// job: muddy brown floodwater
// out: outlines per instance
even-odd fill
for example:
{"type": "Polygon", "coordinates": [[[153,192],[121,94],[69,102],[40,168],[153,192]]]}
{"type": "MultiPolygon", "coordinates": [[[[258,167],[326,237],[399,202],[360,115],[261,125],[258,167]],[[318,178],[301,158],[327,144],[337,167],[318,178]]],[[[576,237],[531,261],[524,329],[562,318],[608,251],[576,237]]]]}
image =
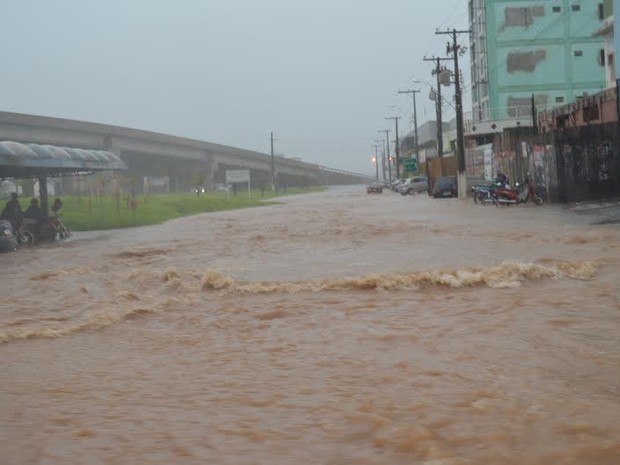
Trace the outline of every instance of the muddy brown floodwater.
{"type": "Polygon", "coordinates": [[[367,195],[363,186],[281,199],[281,205],[195,216],[152,227],[110,232],[78,233],[71,241],[0,256],[2,266],[0,326],[0,460],[3,465],[50,464],[413,464],[616,465],[620,463],[620,230],[613,226],[587,226],[570,212],[556,207],[482,207],[456,200],[434,200],[425,196],[367,195]]]}

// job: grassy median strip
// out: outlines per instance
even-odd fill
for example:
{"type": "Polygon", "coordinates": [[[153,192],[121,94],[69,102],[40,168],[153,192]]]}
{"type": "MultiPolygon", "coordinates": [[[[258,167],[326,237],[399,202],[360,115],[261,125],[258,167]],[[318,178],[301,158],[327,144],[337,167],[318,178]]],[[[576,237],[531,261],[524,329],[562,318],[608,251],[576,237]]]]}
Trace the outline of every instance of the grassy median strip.
{"type": "Polygon", "coordinates": [[[130,227],[159,224],[171,219],[202,213],[262,206],[277,203],[274,199],[280,196],[323,191],[325,189],[320,187],[281,190],[278,195],[271,191],[265,191],[263,195],[259,190],[252,192],[249,200],[246,192],[239,192],[235,195],[231,192],[227,198],[226,192],[210,192],[199,195],[189,193],[153,194],[147,197],[143,196],[115,198],[111,196],[92,197],[84,196],[62,196],[63,206],[61,217],[64,223],[72,230],[78,231],[112,229],[130,227]]]}

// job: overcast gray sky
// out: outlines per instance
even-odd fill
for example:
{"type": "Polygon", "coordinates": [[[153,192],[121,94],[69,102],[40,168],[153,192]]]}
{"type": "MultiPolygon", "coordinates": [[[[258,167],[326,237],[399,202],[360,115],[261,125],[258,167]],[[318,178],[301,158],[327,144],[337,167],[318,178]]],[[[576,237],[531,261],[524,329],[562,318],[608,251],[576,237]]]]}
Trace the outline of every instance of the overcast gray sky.
{"type": "MultiPolygon", "coordinates": [[[[394,122],[383,120],[387,116],[401,116],[402,133],[411,130],[412,97],[397,94],[397,90],[412,88],[414,78],[432,82],[431,64],[421,61],[425,55],[444,55],[447,36],[435,36],[435,29],[467,27],[467,0],[0,0],[0,53],[2,68],[0,75],[0,110],[51,116],[112,124],[195,138],[268,153],[270,131],[275,131],[275,153],[341,169],[371,174],[375,171],[370,161],[373,140],[381,137],[377,129],[394,128],[394,122]]],[[[434,106],[428,99],[428,86],[417,84],[423,92],[418,99],[418,123],[434,117],[434,106]]],[[[462,60],[465,72],[469,66],[468,55],[462,60]]],[[[471,97],[467,91],[463,100],[467,106],[471,97]]]]}

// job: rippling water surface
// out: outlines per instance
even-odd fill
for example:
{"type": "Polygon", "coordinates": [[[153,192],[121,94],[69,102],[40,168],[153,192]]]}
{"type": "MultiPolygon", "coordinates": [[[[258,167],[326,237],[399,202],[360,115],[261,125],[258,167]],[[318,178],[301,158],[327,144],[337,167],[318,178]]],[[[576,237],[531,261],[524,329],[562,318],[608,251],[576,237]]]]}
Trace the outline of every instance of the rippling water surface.
{"type": "Polygon", "coordinates": [[[0,319],[0,454],[3,464],[205,464],[567,464],[617,465],[620,461],[620,273],[618,228],[580,225],[570,213],[554,207],[490,208],[464,202],[395,195],[368,196],[361,187],[286,198],[281,205],[191,217],[148,228],[78,234],[68,242],[0,256],[3,271],[0,319]]]}

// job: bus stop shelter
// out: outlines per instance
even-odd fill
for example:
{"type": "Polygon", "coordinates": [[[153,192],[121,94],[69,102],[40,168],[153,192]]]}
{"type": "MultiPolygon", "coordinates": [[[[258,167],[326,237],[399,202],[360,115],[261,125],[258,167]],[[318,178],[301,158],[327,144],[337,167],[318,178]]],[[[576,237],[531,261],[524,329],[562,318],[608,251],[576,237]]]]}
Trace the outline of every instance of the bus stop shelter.
{"type": "Polygon", "coordinates": [[[47,178],[81,174],[90,174],[96,171],[121,170],[126,170],[128,166],[116,155],[107,151],[65,147],[8,141],[0,141],[0,179],[22,179],[37,178],[39,182],[41,205],[43,211],[46,215],[49,210],[47,183],[47,178]]]}

